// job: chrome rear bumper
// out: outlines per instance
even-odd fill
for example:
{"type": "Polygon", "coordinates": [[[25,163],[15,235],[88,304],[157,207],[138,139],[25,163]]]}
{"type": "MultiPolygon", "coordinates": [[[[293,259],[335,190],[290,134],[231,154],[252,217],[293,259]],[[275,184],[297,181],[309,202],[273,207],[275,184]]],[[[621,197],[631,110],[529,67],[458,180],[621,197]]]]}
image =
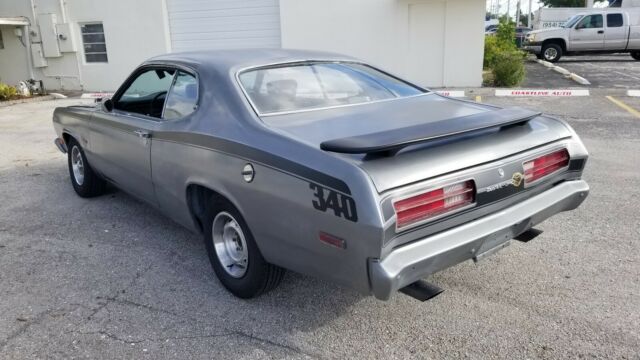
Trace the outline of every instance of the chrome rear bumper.
{"type": "Polygon", "coordinates": [[[477,256],[506,242],[557,213],[577,208],[588,195],[589,187],[585,181],[577,180],[562,183],[536,196],[501,211],[426,238],[411,243],[393,251],[383,259],[370,259],[368,264],[371,290],[376,299],[387,300],[396,291],[416,281],[436,272],[477,256]]]}

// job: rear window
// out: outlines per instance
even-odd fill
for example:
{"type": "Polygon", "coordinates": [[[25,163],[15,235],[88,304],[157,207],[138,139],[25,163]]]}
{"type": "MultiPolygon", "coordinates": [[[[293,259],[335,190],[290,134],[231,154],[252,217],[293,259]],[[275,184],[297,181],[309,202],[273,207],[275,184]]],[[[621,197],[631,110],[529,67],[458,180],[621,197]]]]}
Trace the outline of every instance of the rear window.
{"type": "Polygon", "coordinates": [[[385,100],[421,94],[424,90],[365,65],[354,63],[317,62],[291,65],[284,65],[250,70],[240,73],[239,78],[241,85],[259,114],[264,114],[314,109],[385,100]]]}

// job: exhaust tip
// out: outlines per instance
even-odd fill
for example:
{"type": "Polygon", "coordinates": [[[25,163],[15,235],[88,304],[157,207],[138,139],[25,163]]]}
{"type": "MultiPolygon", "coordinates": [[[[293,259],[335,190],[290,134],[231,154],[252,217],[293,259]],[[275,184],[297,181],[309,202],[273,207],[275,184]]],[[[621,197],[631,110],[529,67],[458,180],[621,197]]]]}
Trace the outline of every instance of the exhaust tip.
{"type": "Polygon", "coordinates": [[[537,229],[531,228],[514,238],[514,239],[525,243],[535,238],[540,235],[543,231],[537,229]]]}
{"type": "Polygon", "coordinates": [[[424,280],[419,280],[399,290],[402,293],[423,302],[428,300],[438,295],[445,290],[441,288],[424,280]]]}

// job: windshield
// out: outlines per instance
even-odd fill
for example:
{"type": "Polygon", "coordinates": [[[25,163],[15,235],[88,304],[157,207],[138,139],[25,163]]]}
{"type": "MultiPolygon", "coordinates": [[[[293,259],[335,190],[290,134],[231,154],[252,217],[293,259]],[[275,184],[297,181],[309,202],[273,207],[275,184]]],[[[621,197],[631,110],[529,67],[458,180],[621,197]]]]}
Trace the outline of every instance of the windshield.
{"type": "Polygon", "coordinates": [[[264,114],[314,109],[384,100],[422,94],[423,90],[368,66],[355,63],[313,62],[298,64],[287,64],[250,70],[240,73],[239,78],[241,85],[259,114],[264,114]]]}
{"type": "Polygon", "coordinates": [[[570,28],[574,26],[582,17],[582,15],[574,15],[563,25],[561,26],[564,28],[570,28]]]}

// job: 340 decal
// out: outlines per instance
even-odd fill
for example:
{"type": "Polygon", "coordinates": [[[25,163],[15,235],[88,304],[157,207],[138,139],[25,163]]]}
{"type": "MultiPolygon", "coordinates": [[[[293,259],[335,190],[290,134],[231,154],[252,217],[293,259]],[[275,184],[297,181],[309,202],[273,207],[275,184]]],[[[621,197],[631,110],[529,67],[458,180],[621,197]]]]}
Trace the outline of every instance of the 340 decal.
{"type": "Polygon", "coordinates": [[[347,196],[313,183],[310,183],[310,187],[314,192],[315,199],[312,202],[314,208],[321,211],[325,212],[329,209],[333,210],[335,216],[342,217],[350,221],[357,222],[358,219],[357,214],[355,201],[351,197],[347,196]]]}

